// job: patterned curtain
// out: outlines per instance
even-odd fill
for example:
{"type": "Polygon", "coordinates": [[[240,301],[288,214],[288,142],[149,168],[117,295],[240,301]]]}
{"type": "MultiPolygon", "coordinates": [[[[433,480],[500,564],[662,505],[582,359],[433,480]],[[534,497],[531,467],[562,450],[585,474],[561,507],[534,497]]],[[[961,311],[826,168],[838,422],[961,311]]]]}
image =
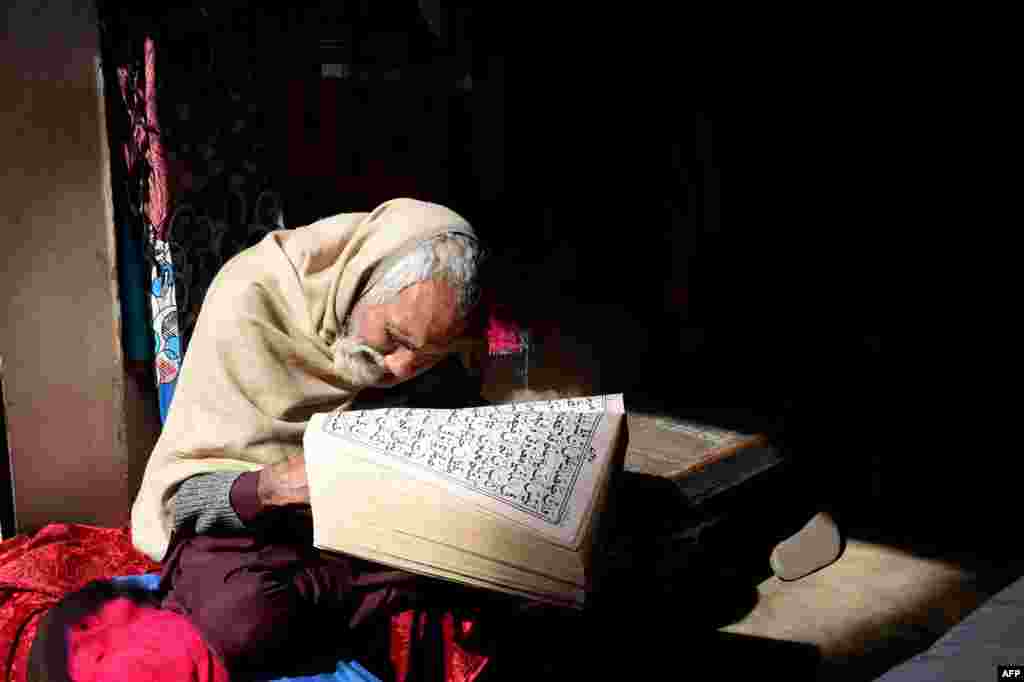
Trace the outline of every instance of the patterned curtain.
{"type": "MultiPolygon", "coordinates": [[[[276,163],[265,142],[267,87],[260,88],[249,50],[245,13],[235,12],[228,27],[202,10],[168,10],[161,16],[105,17],[107,74],[116,74],[119,115],[111,118],[124,128],[111,131],[111,138],[120,144],[120,185],[114,189],[123,248],[139,244],[148,272],[148,323],[162,419],[166,418],[185,352],[208,286],[219,268],[232,256],[261,239],[268,231],[285,228],[283,200],[268,169],[276,163]]],[[[125,291],[122,298],[129,304],[133,292],[125,291]]],[[[126,327],[138,322],[125,315],[126,327]]],[[[139,329],[125,329],[127,339],[139,329]]]]}
{"type": "MultiPolygon", "coordinates": [[[[275,229],[284,228],[285,196],[291,198],[287,221],[296,226],[337,211],[362,210],[394,196],[412,196],[444,203],[460,211],[477,203],[470,188],[474,167],[469,156],[473,89],[465,60],[453,58],[417,30],[416,17],[402,14],[356,17],[354,29],[340,8],[303,11],[236,4],[163,8],[99,0],[114,184],[114,201],[122,256],[120,265],[125,347],[129,360],[153,363],[159,394],[161,418],[165,418],[205,293],[214,275],[229,258],[275,229]],[[350,68],[352,43],[364,57],[357,72],[350,68]]],[[[530,345],[515,323],[496,313],[489,331],[490,351],[498,356],[519,353],[530,345]]],[[[482,235],[491,221],[480,220],[482,235]]]]}

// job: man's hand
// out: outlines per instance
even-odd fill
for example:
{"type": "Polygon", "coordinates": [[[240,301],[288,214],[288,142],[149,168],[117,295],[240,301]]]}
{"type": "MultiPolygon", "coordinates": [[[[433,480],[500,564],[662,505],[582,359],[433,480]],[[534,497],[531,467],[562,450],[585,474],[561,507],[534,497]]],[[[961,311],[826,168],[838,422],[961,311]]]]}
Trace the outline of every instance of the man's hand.
{"type": "Polygon", "coordinates": [[[266,506],[278,507],[310,504],[308,484],[304,456],[300,455],[292,455],[285,460],[260,470],[258,485],[258,496],[261,503],[266,506]]]}

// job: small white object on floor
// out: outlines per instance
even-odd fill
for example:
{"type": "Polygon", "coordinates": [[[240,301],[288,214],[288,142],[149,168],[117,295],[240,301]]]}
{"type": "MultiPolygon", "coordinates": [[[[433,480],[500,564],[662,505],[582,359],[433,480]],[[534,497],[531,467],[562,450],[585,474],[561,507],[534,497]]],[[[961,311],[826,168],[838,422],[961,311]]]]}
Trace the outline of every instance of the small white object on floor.
{"type": "Polygon", "coordinates": [[[833,563],[839,558],[842,552],[842,542],[837,525],[828,513],[820,512],[813,517],[800,531],[778,544],[770,555],[770,563],[773,571],[780,580],[789,581],[800,579],[833,563]]]}

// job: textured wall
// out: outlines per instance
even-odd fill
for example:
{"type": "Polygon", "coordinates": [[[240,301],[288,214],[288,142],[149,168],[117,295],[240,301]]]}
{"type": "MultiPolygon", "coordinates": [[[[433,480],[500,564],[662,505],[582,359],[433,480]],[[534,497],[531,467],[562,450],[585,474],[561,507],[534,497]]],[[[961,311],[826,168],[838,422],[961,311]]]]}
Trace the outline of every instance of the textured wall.
{"type": "Polygon", "coordinates": [[[0,64],[0,143],[5,163],[0,164],[0,255],[0,350],[6,358],[6,387],[19,529],[26,531],[55,520],[113,524],[126,520],[141,466],[139,453],[125,445],[130,437],[138,444],[147,439],[138,433],[139,414],[130,425],[123,414],[126,385],[120,347],[108,156],[102,101],[97,84],[98,35],[91,3],[60,0],[52,2],[24,2],[5,8],[0,64]]]}

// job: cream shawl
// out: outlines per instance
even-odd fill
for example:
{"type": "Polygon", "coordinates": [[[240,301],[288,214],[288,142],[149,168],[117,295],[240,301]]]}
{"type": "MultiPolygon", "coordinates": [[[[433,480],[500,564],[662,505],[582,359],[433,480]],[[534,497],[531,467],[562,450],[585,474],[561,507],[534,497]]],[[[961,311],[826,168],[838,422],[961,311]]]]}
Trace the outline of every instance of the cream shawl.
{"type": "Polygon", "coordinates": [[[395,199],[368,213],[340,214],[300,228],[271,232],[260,242],[229,260],[215,277],[207,293],[178,380],[175,395],[164,427],[148,462],[132,511],[131,527],[134,546],[157,562],[165,557],[173,527],[170,499],[182,481],[194,475],[216,471],[255,471],[301,451],[302,434],[311,414],[349,406],[359,390],[333,367],[331,346],[345,321],[337,319],[335,310],[350,310],[361,293],[387,271],[388,266],[424,240],[449,231],[473,235],[472,227],[459,215],[439,205],[410,199],[395,199]]]}

